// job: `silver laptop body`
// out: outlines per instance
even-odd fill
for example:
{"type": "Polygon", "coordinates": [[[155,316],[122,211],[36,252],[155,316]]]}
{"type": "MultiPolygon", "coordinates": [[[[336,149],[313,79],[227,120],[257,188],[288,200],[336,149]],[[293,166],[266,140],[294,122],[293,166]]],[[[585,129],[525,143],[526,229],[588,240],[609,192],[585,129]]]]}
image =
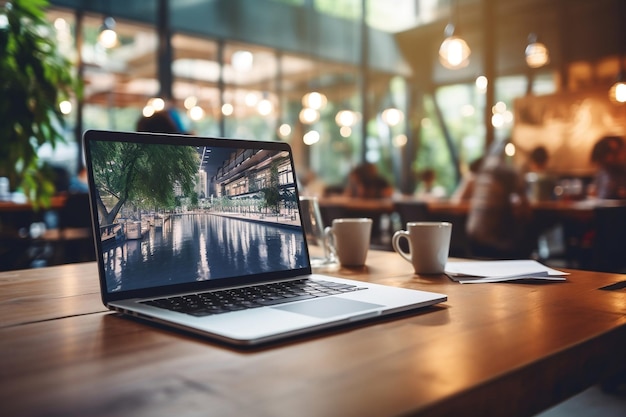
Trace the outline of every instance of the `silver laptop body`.
{"type": "Polygon", "coordinates": [[[425,307],[448,300],[446,295],[361,282],[312,273],[300,216],[298,193],[291,149],[287,143],[197,137],[180,135],[90,130],[83,137],[89,183],[91,206],[102,299],[108,308],[136,317],[172,326],[235,345],[255,345],[381,316],[425,307]],[[282,286],[307,278],[341,290],[330,295],[293,298],[299,300],[216,313],[191,314],[163,306],[163,302],[224,294],[247,292],[262,285],[282,286]]]}

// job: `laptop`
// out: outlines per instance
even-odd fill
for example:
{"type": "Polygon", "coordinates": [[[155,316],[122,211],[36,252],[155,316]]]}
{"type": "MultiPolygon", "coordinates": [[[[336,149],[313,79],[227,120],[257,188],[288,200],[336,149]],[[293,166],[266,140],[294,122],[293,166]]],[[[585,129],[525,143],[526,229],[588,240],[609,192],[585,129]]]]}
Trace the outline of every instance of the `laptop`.
{"type": "Polygon", "coordinates": [[[88,130],[83,137],[89,184],[92,220],[103,303],[111,310],[199,334],[228,344],[253,346],[373,318],[430,306],[447,300],[447,295],[337,278],[312,272],[300,211],[298,191],[291,148],[287,143],[230,139],[204,138],[184,135],[88,130]]]}

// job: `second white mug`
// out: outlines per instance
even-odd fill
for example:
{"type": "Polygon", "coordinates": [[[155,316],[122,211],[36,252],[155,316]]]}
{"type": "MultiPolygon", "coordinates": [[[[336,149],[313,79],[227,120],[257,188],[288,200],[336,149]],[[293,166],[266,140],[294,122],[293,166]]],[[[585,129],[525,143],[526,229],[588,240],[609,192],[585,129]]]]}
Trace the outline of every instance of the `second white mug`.
{"type": "Polygon", "coordinates": [[[392,238],[392,246],[395,251],[399,253],[402,257],[413,265],[415,273],[420,274],[440,274],[444,272],[449,253],[452,225],[450,222],[408,222],[406,230],[397,231],[392,238]],[[408,240],[409,252],[405,252],[400,245],[401,238],[408,240]]]}

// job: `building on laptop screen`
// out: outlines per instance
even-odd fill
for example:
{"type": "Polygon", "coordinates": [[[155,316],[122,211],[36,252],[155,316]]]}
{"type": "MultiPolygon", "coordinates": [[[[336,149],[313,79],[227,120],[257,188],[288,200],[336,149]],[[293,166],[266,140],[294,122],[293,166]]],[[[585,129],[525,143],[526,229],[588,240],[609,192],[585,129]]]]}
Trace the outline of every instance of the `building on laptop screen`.
{"type": "Polygon", "coordinates": [[[129,143],[104,141],[92,143],[91,153],[102,246],[102,255],[109,291],[119,291],[308,267],[308,258],[299,216],[294,177],[289,153],[272,150],[129,143]]]}

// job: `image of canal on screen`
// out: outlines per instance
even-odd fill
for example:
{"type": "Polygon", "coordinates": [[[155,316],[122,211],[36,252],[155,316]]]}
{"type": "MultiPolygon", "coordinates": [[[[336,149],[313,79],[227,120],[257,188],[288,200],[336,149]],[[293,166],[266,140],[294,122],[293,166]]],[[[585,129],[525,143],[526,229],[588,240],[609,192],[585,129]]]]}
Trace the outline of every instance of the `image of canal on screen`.
{"type": "Polygon", "coordinates": [[[288,152],[271,150],[98,141],[93,143],[91,151],[103,261],[108,291],[122,291],[302,268],[308,266],[308,257],[299,215],[293,170],[288,152]]]}

